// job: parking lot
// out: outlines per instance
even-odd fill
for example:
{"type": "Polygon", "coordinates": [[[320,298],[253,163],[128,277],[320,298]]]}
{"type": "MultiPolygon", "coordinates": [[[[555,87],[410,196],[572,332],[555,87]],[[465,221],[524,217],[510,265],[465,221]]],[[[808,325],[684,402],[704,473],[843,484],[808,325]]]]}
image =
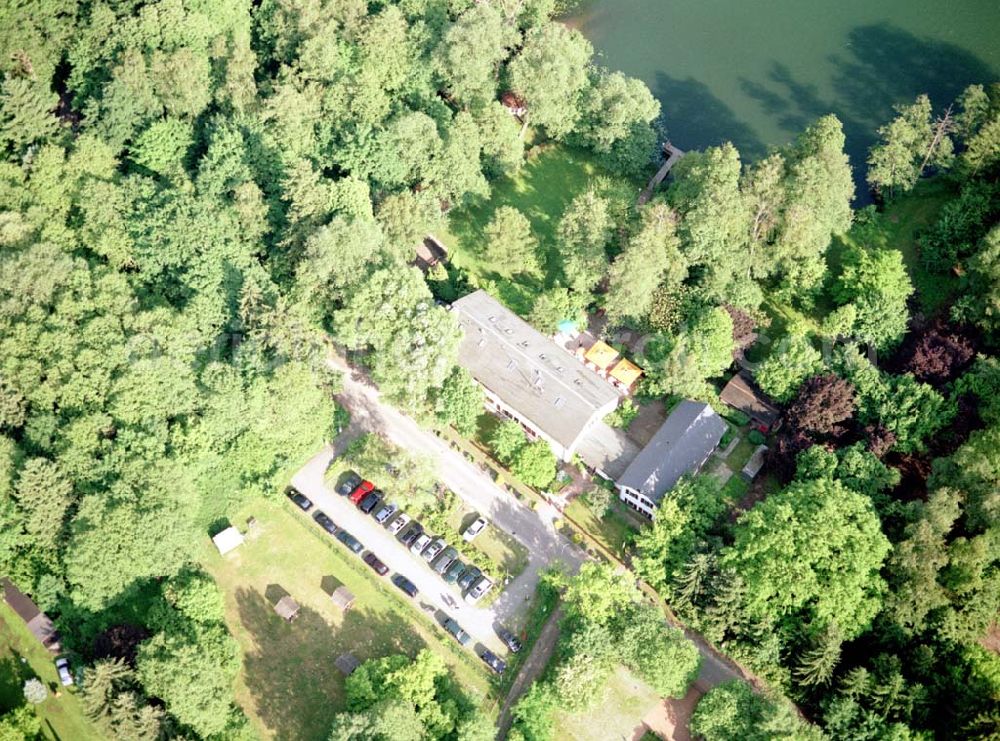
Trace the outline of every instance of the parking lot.
{"type": "MultiPolygon", "coordinates": [[[[340,496],[325,485],[324,474],[332,457],[332,450],[323,450],[292,478],[292,485],[313,502],[313,509],[302,515],[310,527],[321,528],[310,516],[318,509],[326,513],[338,527],[348,531],[363,544],[365,550],[357,555],[359,561],[365,552],[372,552],[389,568],[390,573],[383,577],[373,576],[389,580],[393,574],[400,574],[410,580],[419,591],[413,601],[416,607],[434,615],[441,624],[445,616],[453,618],[472,638],[474,643],[469,645],[479,654],[483,646],[502,655],[507,653],[496,634],[497,618],[495,610],[466,603],[456,585],[449,585],[418,555],[413,553],[371,516],[363,513],[345,496],[340,496]]],[[[330,536],[339,548],[348,548],[330,536]]]]}

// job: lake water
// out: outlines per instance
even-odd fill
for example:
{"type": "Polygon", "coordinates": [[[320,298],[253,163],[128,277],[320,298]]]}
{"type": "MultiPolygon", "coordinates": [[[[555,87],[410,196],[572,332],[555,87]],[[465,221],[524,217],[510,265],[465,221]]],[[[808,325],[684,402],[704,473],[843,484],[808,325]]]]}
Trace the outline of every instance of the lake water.
{"type": "Polygon", "coordinates": [[[701,148],[731,139],[745,156],[757,157],[773,145],[784,143],[820,115],[833,111],[844,122],[848,151],[858,177],[876,128],[892,116],[892,105],[928,92],[936,108],[944,108],[968,83],[1000,81],[1000,0],[602,0],[586,0],[567,21],[591,39],[601,64],[643,79],[662,103],[664,124],[673,143],[682,149],[701,148]]]}

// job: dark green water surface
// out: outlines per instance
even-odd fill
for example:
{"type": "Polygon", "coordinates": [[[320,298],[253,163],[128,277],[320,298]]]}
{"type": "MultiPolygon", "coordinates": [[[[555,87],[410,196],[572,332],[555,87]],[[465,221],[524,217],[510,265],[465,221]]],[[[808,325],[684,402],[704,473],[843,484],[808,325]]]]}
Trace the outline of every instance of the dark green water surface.
{"type": "Polygon", "coordinates": [[[876,128],[892,116],[892,105],[928,92],[936,108],[946,106],[968,83],[1000,80],[1000,0],[585,0],[567,21],[590,38],[602,64],[643,79],[661,102],[668,135],[679,148],[701,148],[731,139],[745,156],[757,157],[773,145],[784,143],[820,115],[833,111],[843,122],[856,179],[863,180],[861,169],[876,128]]]}

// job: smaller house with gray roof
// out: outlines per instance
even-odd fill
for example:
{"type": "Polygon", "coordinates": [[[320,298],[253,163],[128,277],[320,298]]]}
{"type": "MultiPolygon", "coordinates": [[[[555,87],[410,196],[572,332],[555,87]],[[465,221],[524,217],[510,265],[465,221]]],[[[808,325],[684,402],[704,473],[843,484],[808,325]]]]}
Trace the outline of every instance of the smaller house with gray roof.
{"type": "Polygon", "coordinates": [[[643,450],[636,456],[616,482],[622,501],[651,519],[664,496],[683,475],[698,471],[716,447],[728,426],[708,404],[687,400],[679,403],[643,450]]]}

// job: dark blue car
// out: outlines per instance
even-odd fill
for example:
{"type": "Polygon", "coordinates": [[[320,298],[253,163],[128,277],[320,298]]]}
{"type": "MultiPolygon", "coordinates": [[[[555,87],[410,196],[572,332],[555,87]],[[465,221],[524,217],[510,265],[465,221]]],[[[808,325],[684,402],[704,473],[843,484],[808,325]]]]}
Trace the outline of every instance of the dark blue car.
{"type": "Polygon", "coordinates": [[[361,552],[364,548],[361,542],[356,539],[355,537],[345,530],[341,530],[336,536],[336,538],[349,548],[353,552],[356,554],[361,552]]]}

